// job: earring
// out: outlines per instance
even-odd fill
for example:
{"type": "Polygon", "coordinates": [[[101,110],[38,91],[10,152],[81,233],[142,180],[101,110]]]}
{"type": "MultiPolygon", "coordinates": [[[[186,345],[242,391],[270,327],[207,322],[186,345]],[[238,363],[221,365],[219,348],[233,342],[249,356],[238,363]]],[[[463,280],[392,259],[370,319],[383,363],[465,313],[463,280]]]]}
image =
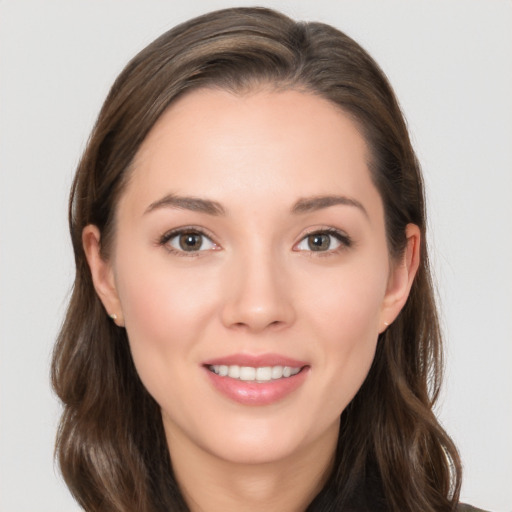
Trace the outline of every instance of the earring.
{"type": "Polygon", "coordinates": [[[390,324],[386,322],[383,322],[386,327],[388,327],[390,324]]]}
{"type": "Polygon", "coordinates": [[[117,321],[117,315],[114,313],[110,313],[109,316],[111,319],[115,321],[116,319],[117,321]]]}

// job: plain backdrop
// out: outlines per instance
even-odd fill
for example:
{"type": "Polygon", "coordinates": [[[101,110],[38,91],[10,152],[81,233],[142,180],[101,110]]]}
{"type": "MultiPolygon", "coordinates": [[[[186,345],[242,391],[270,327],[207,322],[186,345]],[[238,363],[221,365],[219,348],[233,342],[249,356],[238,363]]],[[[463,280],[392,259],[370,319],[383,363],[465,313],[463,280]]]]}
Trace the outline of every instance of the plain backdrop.
{"type": "MultiPolygon", "coordinates": [[[[261,1],[259,5],[273,6],[296,18],[325,21],[345,31],[363,45],[381,65],[394,86],[406,116],[425,175],[430,215],[430,241],[447,344],[446,382],[438,410],[441,421],[459,446],[465,470],[462,500],[493,511],[512,511],[512,2],[500,0],[352,0],[278,1],[261,1]]],[[[0,512],[43,512],[78,511],[52,460],[53,442],[60,408],[50,389],[48,376],[52,345],[61,322],[73,276],[73,262],[66,222],[66,201],[73,173],[107,89],[128,59],[157,36],[179,22],[210,10],[235,5],[255,5],[248,1],[67,0],[0,0],[0,493],[0,512]]]]}

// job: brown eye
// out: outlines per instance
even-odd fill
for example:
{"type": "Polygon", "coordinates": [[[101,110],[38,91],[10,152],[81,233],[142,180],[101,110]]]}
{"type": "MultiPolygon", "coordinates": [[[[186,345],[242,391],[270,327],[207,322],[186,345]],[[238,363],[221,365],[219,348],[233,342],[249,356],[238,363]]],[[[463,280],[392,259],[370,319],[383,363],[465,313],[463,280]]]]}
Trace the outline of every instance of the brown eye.
{"type": "Polygon", "coordinates": [[[307,235],[295,246],[295,250],[310,252],[333,252],[344,247],[349,248],[352,244],[351,239],[345,234],[336,230],[327,230],[314,232],[307,235]]]}
{"type": "Polygon", "coordinates": [[[307,236],[307,242],[308,248],[312,251],[325,251],[330,249],[331,243],[331,236],[326,234],[320,233],[315,234],[307,236]]]}
{"type": "Polygon", "coordinates": [[[198,233],[184,233],[179,236],[179,246],[181,250],[186,251],[196,251],[200,250],[203,243],[203,236],[198,233]]]}
{"type": "Polygon", "coordinates": [[[167,246],[174,251],[180,253],[191,253],[212,250],[216,250],[217,246],[211,239],[202,233],[197,231],[183,231],[177,232],[164,236],[161,243],[167,246]]]}

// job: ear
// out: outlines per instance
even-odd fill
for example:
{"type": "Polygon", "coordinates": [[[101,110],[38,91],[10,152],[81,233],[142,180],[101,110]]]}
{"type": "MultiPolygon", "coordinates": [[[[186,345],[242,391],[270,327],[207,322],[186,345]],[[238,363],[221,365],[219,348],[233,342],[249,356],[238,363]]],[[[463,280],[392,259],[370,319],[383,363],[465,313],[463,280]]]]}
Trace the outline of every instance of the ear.
{"type": "Polygon", "coordinates": [[[96,292],[108,314],[118,326],[123,326],[124,322],[121,305],[118,295],[111,263],[101,256],[101,247],[100,243],[101,235],[99,229],[94,225],[87,225],[82,232],[82,242],[87,261],[90,269],[93,282],[96,292]]]}
{"type": "Polygon", "coordinates": [[[421,235],[419,227],[414,224],[407,224],[406,231],[407,245],[403,255],[401,261],[395,264],[390,273],[385,297],[382,304],[379,331],[379,333],[383,332],[396,318],[405,304],[409,295],[420,261],[420,249],[421,235]]]}

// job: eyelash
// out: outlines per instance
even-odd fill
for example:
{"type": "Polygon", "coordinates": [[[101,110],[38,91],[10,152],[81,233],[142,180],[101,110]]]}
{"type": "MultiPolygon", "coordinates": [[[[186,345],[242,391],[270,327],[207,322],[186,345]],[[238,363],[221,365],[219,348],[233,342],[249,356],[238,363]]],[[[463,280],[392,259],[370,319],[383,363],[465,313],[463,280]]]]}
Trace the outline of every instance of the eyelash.
{"type": "MultiPolygon", "coordinates": [[[[321,228],[312,231],[305,234],[298,243],[294,245],[294,251],[307,253],[311,256],[315,255],[322,257],[328,256],[336,254],[353,246],[353,240],[345,233],[333,228],[321,228]],[[316,235],[327,235],[335,239],[341,245],[334,249],[321,250],[317,251],[313,250],[296,249],[300,244],[304,242],[309,238],[316,235]]],[[[171,230],[162,235],[158,241],[158,245],[164,246],[166,250],[175,255],[182,257],[197,257],[202,255],[200,254],[208,251],[206,250],[187,251],[177,249],[169,245],[170,240],[185,234],[198,235],[207,239],[216,248],[212,250],[218,250],[218,246],[213,240],[211,236],[203,230],[196,227],[191,226],[189,227],[184,227],[171,230]]]]}
{"type": "Polygon", "coordinates": [[[193,235],[198,235],[209,240],[217,249],[218,245],[213,240],[211,236],[203,230],[192,226],[187,227],[183,227],[171,230],[162,235],[158,241],[158,245],[163,246],[169,253],[182,257],[197,257],[201,256],[201,253],[207,252],[206,250],[188,251],[177,249],[168,244],[171,240],[182,235],[188,234],[193,235]]]}
{"type": "Polygon", "coordinates": [[[354,243],[351,237],[350,237],[345,233],[334,228],[328,227],[317,229],[305,234],[301,239],[294,247],[296,247],[305,241],[310,237],[317,235],[327,235],[334,238],[340,244],[339,247],[332,249],[328,249],[324,251],[305,250],[295,249],[299,252],[304,252],[311,256],[327,257],[341,252],[352,247],[354,243]]]}

